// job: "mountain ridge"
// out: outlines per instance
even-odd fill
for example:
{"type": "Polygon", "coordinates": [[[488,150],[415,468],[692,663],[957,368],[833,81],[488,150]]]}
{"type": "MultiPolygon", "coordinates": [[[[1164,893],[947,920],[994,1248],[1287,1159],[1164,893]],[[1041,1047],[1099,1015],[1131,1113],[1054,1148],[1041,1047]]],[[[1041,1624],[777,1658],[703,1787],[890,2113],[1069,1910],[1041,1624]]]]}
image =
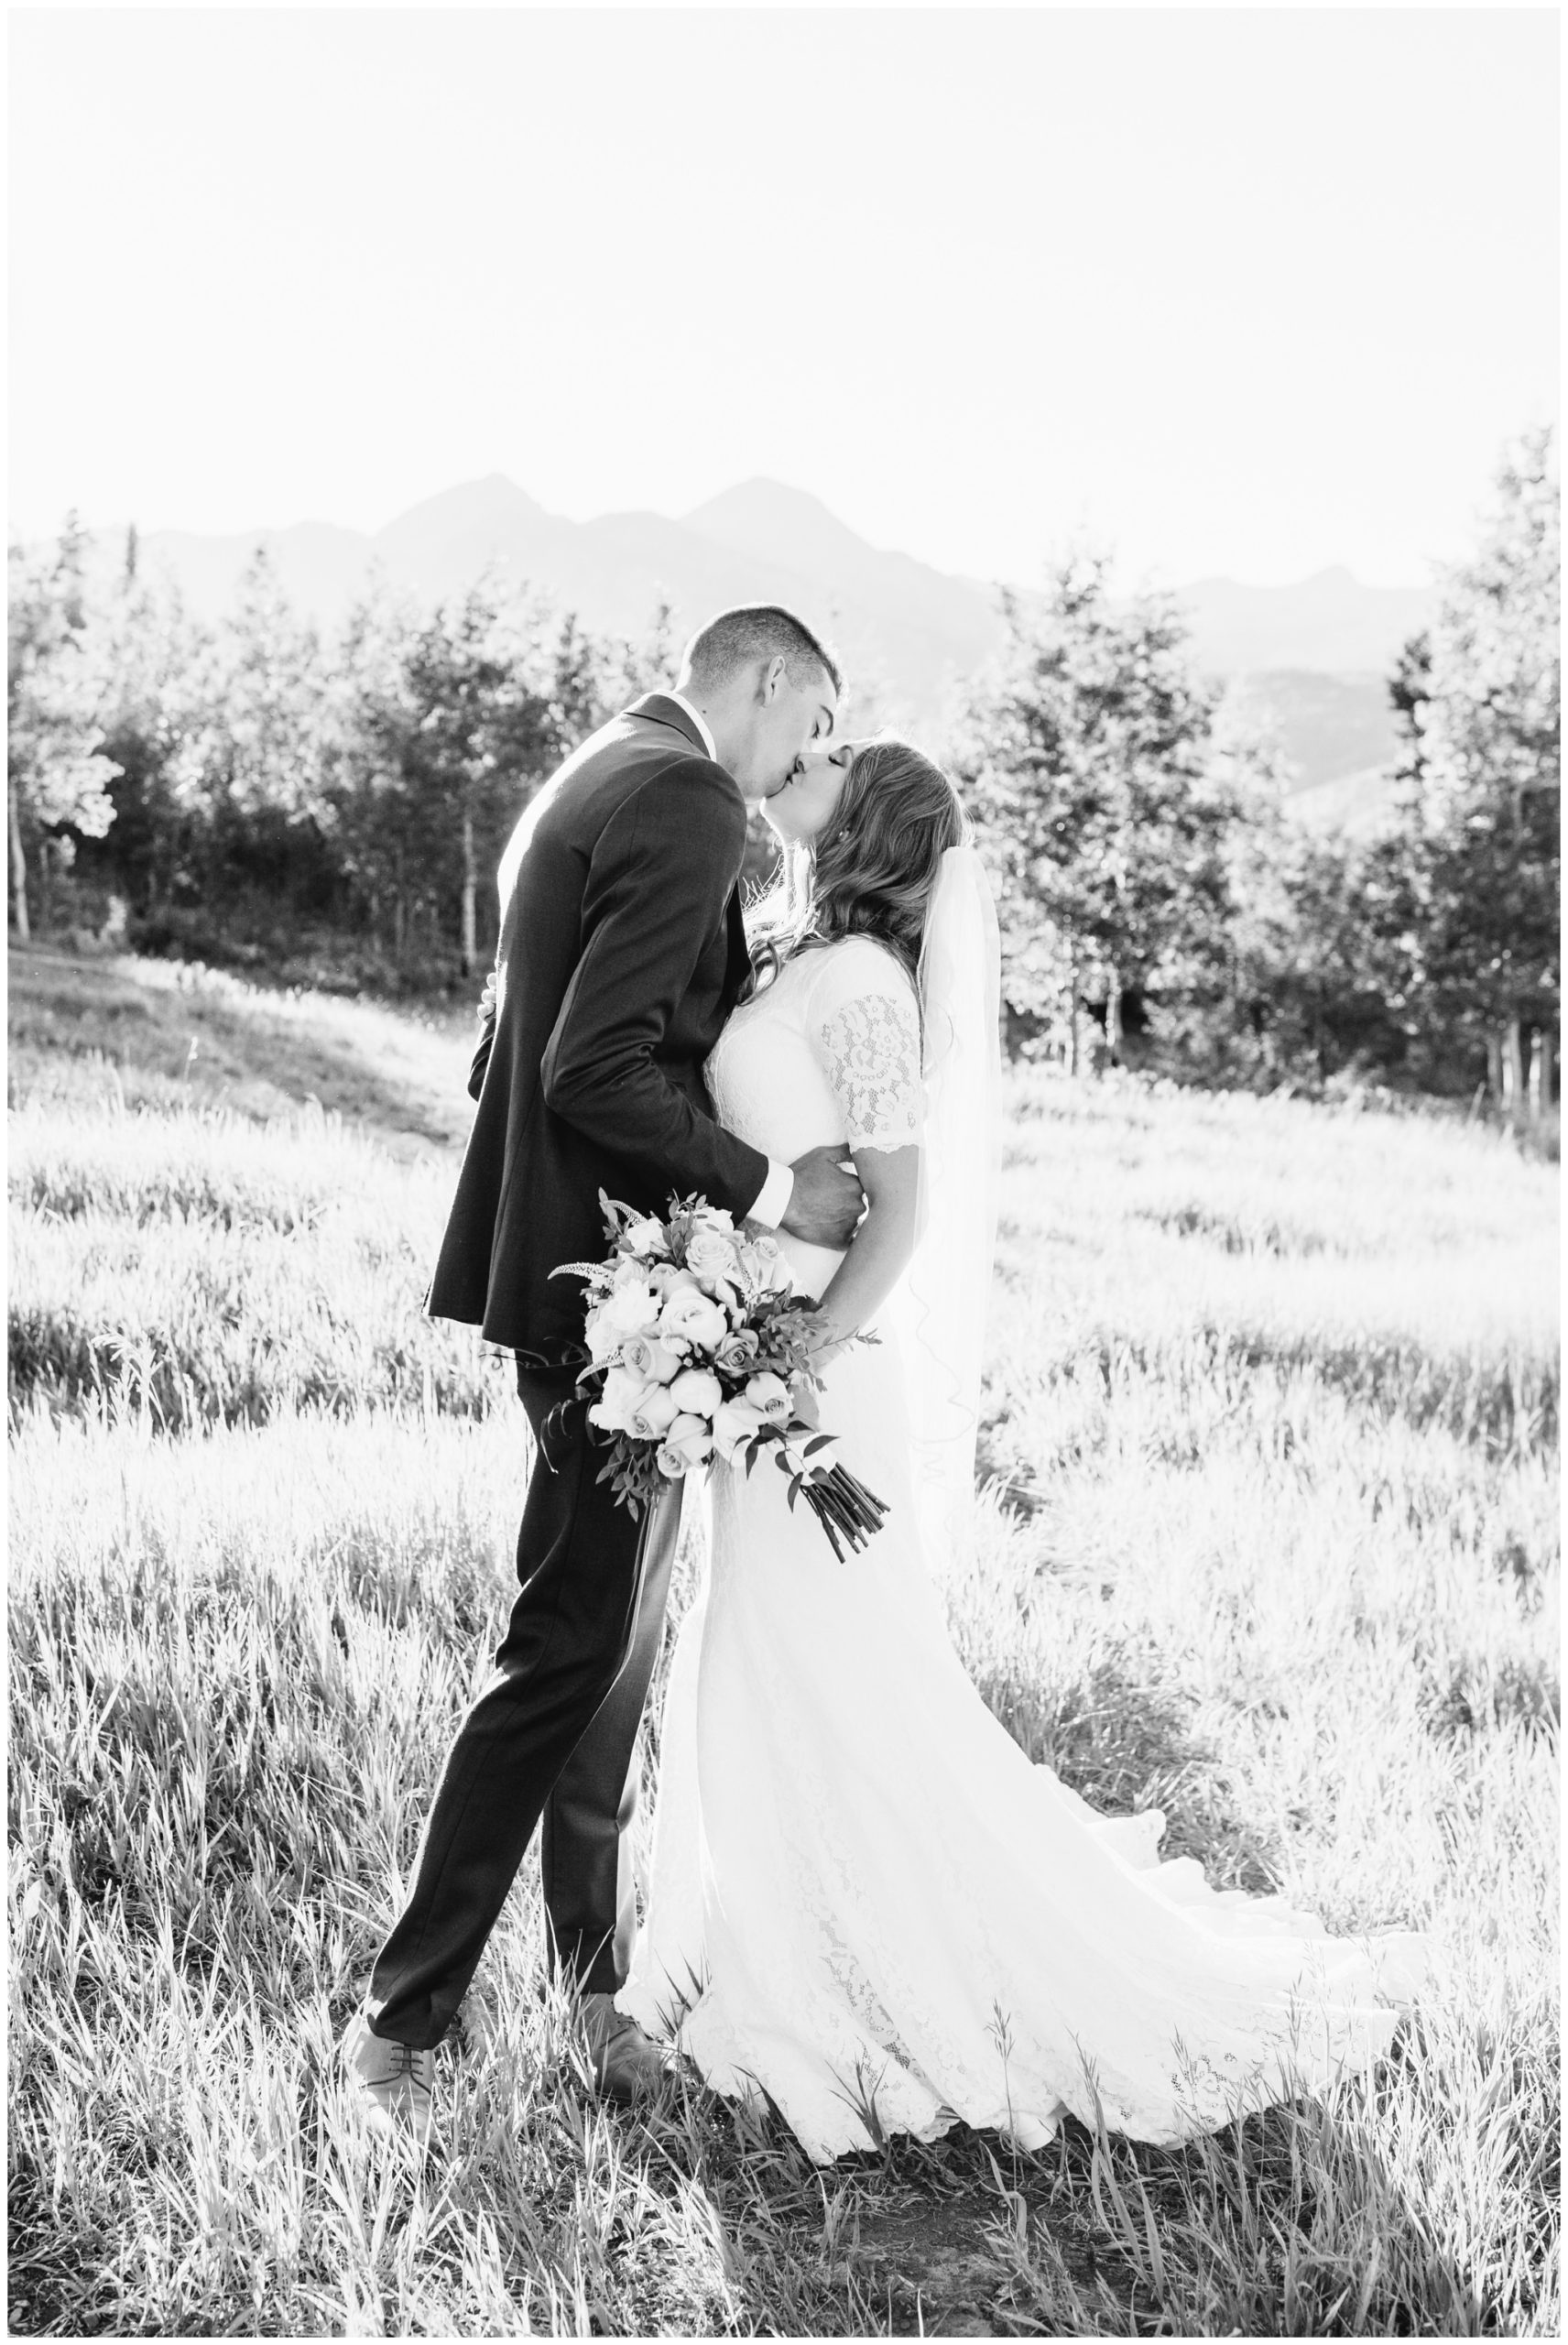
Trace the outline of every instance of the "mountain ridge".
{"type": "MultiPolygon", "coordinates": [[[[376,572],[425,603],[460,593],[488,566],[554,595],[591,627],[637,635],[666,600],[681,631],[730,603],[773,599],[795,606],[844,655],[861,722],[932,723],[956,687],[989,663],[1003,642],[999,586],[946,573],[899,550],[871,546],[811,492],[756,474],[674,518],[642,508],[601,514],[581,523],[550,512],[508,475],[495,471],[421,498],[374,532],[321,521],[220,535],[156,530],[142,542],[147,558],[167,563],[197,616],[219,618],[258,546],[267,546],[290,599],[326,627],[336,623],[376,572]]],[[[1431,589],[1365,586],[1341,563],[1285,585],[1257,587],[1217,575],[1173,589],[1188,615],[1199,663],[1211,674],[1234,682],[1254,706],[1267,700],[1301,790],[1371,769],[1392,755],[1395,738],[1383,681],[1401,643],[1431,616],[1431,589]]]]}

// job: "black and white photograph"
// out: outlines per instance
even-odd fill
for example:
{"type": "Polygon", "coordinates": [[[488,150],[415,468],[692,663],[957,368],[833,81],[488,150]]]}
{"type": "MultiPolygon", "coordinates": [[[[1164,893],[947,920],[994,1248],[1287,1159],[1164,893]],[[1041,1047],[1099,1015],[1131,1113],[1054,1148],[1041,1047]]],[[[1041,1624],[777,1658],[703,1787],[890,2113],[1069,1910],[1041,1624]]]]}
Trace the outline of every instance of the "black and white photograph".
{"type": "Polygon", "coordinates": [[[52,6],[9,10],[8,2335],[48,2337],[1549,2337],[1560,2335],[1560,906],[1559,13],[1553,6],[52,6]]]}

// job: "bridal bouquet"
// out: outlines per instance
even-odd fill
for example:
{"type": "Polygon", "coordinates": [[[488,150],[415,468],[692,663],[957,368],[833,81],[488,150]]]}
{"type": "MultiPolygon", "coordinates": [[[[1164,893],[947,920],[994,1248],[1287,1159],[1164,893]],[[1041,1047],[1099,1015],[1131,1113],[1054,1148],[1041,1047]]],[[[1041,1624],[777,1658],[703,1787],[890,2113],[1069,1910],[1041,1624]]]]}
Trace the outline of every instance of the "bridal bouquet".
{"type": "Polygon", "coordinates": [[[820,1307],[793,1294],[788,1268],[772,1238],[738,1233],[729,1214],[697,1196],[672,1201],[667,1219],[637,1214],[599,1192],[612,1251],[604,1261],[560,1265],[553,1275],[581,1275],[588,1285],[586,1335],[591,1358],[578,1383],[589,1394],[588,1423],[609,1440],[610,1455],[599,1475],[636,1515],[657,1496],[661,1484],[720,1461],[751,1470],[766,1447],[789,1479],[789,1504],[803,1493],[842,1563],[844,1546],[859,1550],[884,1522],[887,1507],[840,1464],[826,1465],[818,1455],[837,1437],[820,1428],[815,1395],[822,1383],[811,1364],[820,1307]]]}

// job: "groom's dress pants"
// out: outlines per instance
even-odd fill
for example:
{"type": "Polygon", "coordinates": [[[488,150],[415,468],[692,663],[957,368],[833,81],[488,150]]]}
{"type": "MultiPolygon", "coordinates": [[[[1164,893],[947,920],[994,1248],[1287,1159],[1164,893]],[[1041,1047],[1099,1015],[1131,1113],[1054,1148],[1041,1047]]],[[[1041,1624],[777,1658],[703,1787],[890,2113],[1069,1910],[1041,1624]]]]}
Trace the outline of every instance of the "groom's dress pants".
{"type": "Polygon", "coordinates": [[[637,1794],[633,1761],[637,1733],[658,1652],[679,1528],[681,1485],[639,1522],[596,1478],[606,1453],[590,1444],[580,1409],[572,1411],[568,1432],[540,1438],[550,1412],[576,1390],[572,1373],[518,1369],[518,1387],[539,1445],[517,1545],[518,1594],[491,1679],[467,1714],[449,1751],[425,1827],[409,1900],[376,1961],[366,2004],[375,2033],[423,2049],[437,2044],[456,2013],[536,1827],[542,1821],[543,1888],[557,1960],[585,1991],[610,1991],[624,1981],[637,1925],[628,1836],[637,1794]]]}

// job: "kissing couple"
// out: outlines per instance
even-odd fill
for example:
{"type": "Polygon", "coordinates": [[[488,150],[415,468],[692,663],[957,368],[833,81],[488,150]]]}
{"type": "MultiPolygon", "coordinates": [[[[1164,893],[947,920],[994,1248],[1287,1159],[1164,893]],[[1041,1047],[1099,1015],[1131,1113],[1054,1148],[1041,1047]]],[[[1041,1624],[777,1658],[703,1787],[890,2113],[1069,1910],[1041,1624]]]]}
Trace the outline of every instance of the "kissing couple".
{"type": "Polygon", "coordinates": [[[969,1681],[950,1640],[939,1579],[973,1544],[975,1453],[1000,1127],[997,930],[985,872],[948,776],[905,742],[835,740],[840,670],[812,631],[782,607],[726,610],[689,642],[673,689],[648,693],[581,745],[529,805],[502,859],[498,957],[470,1082],[478,1107],[427,1306],[512,1351],[537,1449],[517,1546],[518,1594],[489,1680],[457,1731],[433,1796],[409,1893],[343,2042],[346,2071],[374,2124],[430,2126],[435,2060],[537,1827],[553,1959],[572,1989],[599,2089],[622,2100],[656,2088],[682,2054],[719,2095],[772,2101],[812,2159],[828,2161],[898,2132],[930,2140],[960,2120],[1040,2146],[1067,2113],[1156,2143],[1221,2127],[1244,2108],[1312,2090],[1383,2054],[1425,1967],[1419,1936],[1339,1939],[1279,1899],[1211,1891],[1196,1861],[1160,1862],[1160,1813],[1103,1816],[1016,1744],[969,1681]],[[605,1254],[600,1192],[651,1216],[691,1194],[773,1235],[798,1294],[820,1299],[822,1415],[845,1464],[887,1504],[884,1528],[843,1564],[779,1475],[710,1467],[709,1578],[682,1624],[668,1682],[648,1911],[640,1928],[631,1853],[637,1731],[657,1658],[686,1480],[637,1517],[616,1504],[583,1410],[562,1411],[588,1358],[581,1284],[553,1271],[605,1254]],[[739,887],[749,806],[759,802],[782,848],[780,876],[746,916],[739,887]]]}

